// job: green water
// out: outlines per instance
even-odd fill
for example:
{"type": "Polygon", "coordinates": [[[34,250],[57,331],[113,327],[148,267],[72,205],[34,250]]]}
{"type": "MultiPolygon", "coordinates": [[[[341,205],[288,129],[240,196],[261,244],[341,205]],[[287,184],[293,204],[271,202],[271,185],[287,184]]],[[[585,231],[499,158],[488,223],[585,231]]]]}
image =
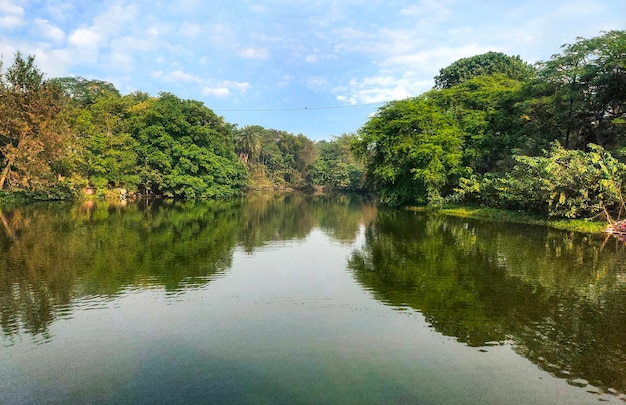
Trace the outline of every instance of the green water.
{"type": "Polygon", "coordinates": [[[550,230],[546,228],[482,222],[410,212],[377,209],[371,201],[360,197],[293,196],[251,196],[240,201],[172,202],[45,204],[0,210],[0,404],[212,403],[355,404],[599,403],[624,403],[626,388],[626,246],[616,239],[550,230]]]}

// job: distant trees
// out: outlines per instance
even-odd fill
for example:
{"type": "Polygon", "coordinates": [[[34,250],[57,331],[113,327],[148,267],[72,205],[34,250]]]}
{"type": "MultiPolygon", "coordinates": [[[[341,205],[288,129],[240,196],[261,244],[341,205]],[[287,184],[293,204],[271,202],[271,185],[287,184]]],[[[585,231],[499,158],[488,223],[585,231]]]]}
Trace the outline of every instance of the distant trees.
{"type": "Polygon", "coordinates": [[[364,188],[364,167],[362,163],[356,159],[352,151],[352,145],[356,140],[356,134],[344,134],[327,141],[321,141],[317,143],[318,155],[317,159],[313,163],[309,172],[309,178],[312,185],[325,187],[330,189],[349,190],[360,190],[364,188]]]}
{"type": "Polygon", "coordinates": [[[417,97],[388,102],[355,133],[315,143],[304,135],[252,125],[241,128],[226,122],[198,100],[182,100],[170,93],[161,93],[156,97],[141,91],[122,96],[112,83],[75,77],[45,80],[31,58],[16,54],[14,63],[4,72],[0,65],[0,189],[42,191],[51,198],[66,196],[87,185],[95,187],[100,195],[117,186],[136,192],[182,198],[198,198],[231,195],[246,188],[257,189],[326,187],[332,189],[368,189],[377,192],[382,205],[437,204],[447,201],[462,201],[533,210],[551,215],[571,217],[604,214],[608,216],[623,208],[622,193],[626,156],[626,31],[610,31],[590,39],[579,38],[547,61],[530,66],[518,57],[492,52],[458,60],[438,72],[433,89],[417,97]]]}

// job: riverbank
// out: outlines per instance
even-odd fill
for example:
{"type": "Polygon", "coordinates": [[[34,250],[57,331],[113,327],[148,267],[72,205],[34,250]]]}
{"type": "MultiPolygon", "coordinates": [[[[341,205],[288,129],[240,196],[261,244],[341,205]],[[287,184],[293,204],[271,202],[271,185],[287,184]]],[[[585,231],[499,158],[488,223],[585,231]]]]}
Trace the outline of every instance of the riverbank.
{"type": "MultiPolygon", "coordinates": [[[[558,229],[566,230],[585,233],[601,233],[606,231],[607,225],[606,221],[594,221],[586,219],[550,219],[530,213],[522,211],[515,211],[485,207],[461,206],[445,206],[437,211],[439,214],[446,215],[478,219],[492,221],[538,225],[546,226],[558,229]]],[[[425,207],[408,207],[405,209],[416,211],[429,211],[433,209],[425,207]]]]}

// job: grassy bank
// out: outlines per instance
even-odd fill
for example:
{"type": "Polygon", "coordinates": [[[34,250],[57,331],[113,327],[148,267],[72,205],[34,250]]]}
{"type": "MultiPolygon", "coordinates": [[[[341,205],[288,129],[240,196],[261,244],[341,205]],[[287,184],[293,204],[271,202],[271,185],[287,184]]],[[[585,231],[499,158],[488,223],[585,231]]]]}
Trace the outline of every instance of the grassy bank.
{"type": "MultiPolygon", "coordinates": [[[[526,212],[520,211],[514,211],[484,207],[460,206],[446,206],[436,211],[443,215],[447,215],[493,221],[530,224],[547,226],[558,229],[587,233],[601,233],[606,229],[607,223],[603,221],[596,221],[577,219],[550,219],[526,212]]],[[[430,208],[414,207],[408,207],[409,210],[426,211],[430,208]]]]}

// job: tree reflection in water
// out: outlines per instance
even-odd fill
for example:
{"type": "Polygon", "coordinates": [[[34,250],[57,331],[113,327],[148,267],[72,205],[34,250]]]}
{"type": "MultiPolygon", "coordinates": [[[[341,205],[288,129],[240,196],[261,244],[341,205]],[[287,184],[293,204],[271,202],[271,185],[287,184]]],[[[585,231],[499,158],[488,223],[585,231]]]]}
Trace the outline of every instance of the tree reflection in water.
{"type": "Polygon", "coordinates": [[[305,238],[316,226],[338,241],[351,242],[355,238],[364,215],[374,216],[375,208],[368,200],[358,196],[309,196],[295,193],[280,195],[253,195],[244,199],[213,201],[179,202],[164,200],[142,200],[135,203],[117,203],[86,201],[78,204],[60,203],[35,204],[1,212],[0,251],[0,325],[8,345],[14,336],[23,332],[45,342],[50,338],[49,326],[56,318],[71,316],[73,306],[81,302],[108,301],[131,288],[163,288],[170,293],[204,285],[216,275],[230,268],[234,249],[239,246],[249,253],[273,240],[288,240],[305,238]]]}
{"type": "Polygon", "coordinates": [[[571,379],[582,378],[599,387],[626,391],[626,306],[625,247],[616,240],[608,241],[587,235],[557,231],[541,227],[479,222],[462,219],[399,211],[382,211],[366,228],[365,245],[353,253],[350,264],[358,281],[381,301],[397,307],[410,307],[422,313],[436,330],[473,346],[512,343],[516,351],[555,375],[571,379]]]}

